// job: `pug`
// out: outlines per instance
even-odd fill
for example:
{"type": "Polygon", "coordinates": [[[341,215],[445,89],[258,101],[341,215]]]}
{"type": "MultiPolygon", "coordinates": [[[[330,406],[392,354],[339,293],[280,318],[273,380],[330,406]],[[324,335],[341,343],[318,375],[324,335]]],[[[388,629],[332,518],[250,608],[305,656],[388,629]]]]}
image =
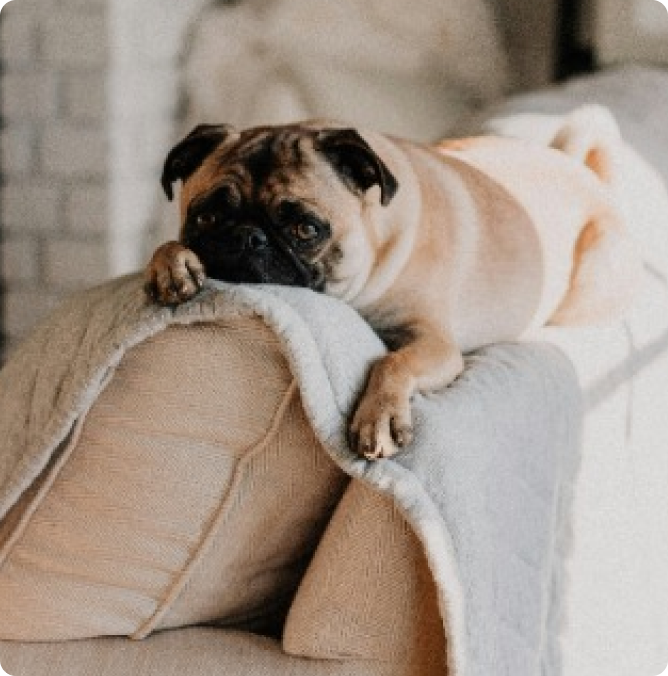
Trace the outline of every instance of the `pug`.
{"type": "Polygon", "coordinates": [[[238,130],[226,125],[199,125],[167,154],[161,184],[171,201],[174,183],[181,180],[179,240],[160,245],[146,269],[146,288],[152,297],[166,306],[185,302],[197,294],[207,277],[237,283],[269,283],[304,287],[336,297],[356,308],[388,345],[388,353],[373,365],[349,427],[352,449],[371,460],[388,457],[412,442],[411,397],[417,392],[428,393],[451,384],[465,368],[462,354],[496,342],[518,340],[547,323],[575,325],[598,323],[619,316],[633,296],[641,265],[611,181],[623,142],[615,122],[605,109],[589,106],[562,120],[548,143],[492,136],[444,141],[432,147],[324,121],[238,130]]]}

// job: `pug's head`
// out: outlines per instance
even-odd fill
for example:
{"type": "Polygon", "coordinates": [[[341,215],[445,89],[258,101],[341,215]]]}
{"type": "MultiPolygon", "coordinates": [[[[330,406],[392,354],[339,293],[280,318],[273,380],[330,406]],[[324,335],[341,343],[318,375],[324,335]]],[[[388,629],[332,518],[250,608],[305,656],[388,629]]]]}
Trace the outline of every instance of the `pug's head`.
{"type": "Polygon", "coordinates": [[[374,264],[374,212],[387,206],[398,189],[397,181],[381,158],[355,129],[306,124],[254,128],[240,132],[229,126],[200,125],[170,151],[164,165],[162,184],[169,200],[173,199],[173,183],[182,180],[181,203],[181,241],[199,257],[209,277],[231,282],[271,283],[307,287],[341,296],[359,291],[374,264]]]}

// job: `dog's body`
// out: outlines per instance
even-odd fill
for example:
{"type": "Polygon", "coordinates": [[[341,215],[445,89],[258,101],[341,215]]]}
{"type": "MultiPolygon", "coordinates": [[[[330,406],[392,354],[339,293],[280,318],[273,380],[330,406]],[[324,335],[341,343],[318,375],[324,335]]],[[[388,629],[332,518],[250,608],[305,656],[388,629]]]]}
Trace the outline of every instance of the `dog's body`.
{"type": "Polygon", "coordinates": [[[462,353],[493,342],[516,339],[547,323],[593,323],[616,316],[629,302],[640,270],[639,260],[625,230],[623,212],[609,183],[621,142],[614,123],[600,108],[581,110],[559,127],[550,146],[489,136],[448,142],[430,148],[379,135],[315,123],[237,132],[221,127],[200,127],[170,152],[162,182],[170,196],[172,181],[183,179],[181,241],[159,247],[147,270],[148,286],[162,303],[182,302],[196,293],[205,275],[232,281],[269,282],[309,286],[346,301],[363,314],[392,350],[375,364],[351,425],[353,447],[369,458],[388,456],[412,439],[410,398],[415,391],[430,391],[451,383],[463,369],[462,353]]]}

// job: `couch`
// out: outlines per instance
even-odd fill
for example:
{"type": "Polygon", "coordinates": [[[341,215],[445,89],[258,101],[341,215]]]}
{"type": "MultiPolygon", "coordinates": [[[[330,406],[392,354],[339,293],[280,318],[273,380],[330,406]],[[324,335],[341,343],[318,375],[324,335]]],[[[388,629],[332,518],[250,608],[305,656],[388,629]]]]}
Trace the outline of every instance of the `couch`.
{"type": "MultiPolygon", "coordinates": [[[[524,603],[521,590],[496,589],[504,632],[499,646],[459,641],[468,630],[456,608],[474,616],[469,587],[444,583],[425,524],[432,516],[407,499],[393,473],[411,466],[411,459],[381,461],[377,470],[349,457],[336,432],[363,382],[364,367],[382,348],[362,321],[322,299],[304,301],[314,314],[301,314],[323,333],[309,350],[357,373],[357,380],[312,381],[304,376],[307,336],[300,342],[280,317],[270,321],[272,304],[261,292],[249,313],[238,309],[250,302],[241,290],[219,289],[179,315],[143,307],[136,278],[119,279],[75,298],[58,311],[21,346],[0,375],[0,486],[0,663],[11,676],[212,674],[471,676],[497,674],[567,676],[659,674],[668,662],[668,492],[668,404],[664,392],[668,374],[668,231],[655,223],[636,233],[646,259],[646,283],[627,319],[615,325],[593,329],[546,329],[531,343],[500,346],[467,358],[467,377],[445,397],[453,436],[443,454],[466,450],[484,426],[486,448],[475,448],[500,463],[516,450],[540,459],[543,446],[570,458],[552,502],[532,514],[556,540],[546,550],[550,581],[539,587],[538,621],[531,633],[507,621],[524,603]],[[506,655],[530,654],[526,642],[533,641],[531,656],[512,672],[506,655]],[[131,333],[117,333],[120,317],[136,322],[131,333]],[[349,336],[350,343],[328,344],[327,332],[349,336]],[[330,398],[339,404],[326,421],[321,409],[330,398]],[[329,396],[327,382],[350,383],[329,396]]],[[[467,127],[500,126],[497,120],[518,112],[559,113],[594,99],[612,107],[626,137],[668,177],[668,132],[662,127],[668,105],[668,75],[653,69],[631,69],[591,76],[563,87],[515,97],[466,116],[467,127]]],[[[496,532],[521,540],[513,525],[527,518],[520,508],[543,502],[530,489],[544,479],[547,465],[535,464],[535,482],[511,502],[516,512],[503,520],[496,532]]],[[[460,523],[463,533],[448,543],[460,567],[470,524],[460,523]]],[[[482,557],[490,574],[508,562],[482,557]]]]}

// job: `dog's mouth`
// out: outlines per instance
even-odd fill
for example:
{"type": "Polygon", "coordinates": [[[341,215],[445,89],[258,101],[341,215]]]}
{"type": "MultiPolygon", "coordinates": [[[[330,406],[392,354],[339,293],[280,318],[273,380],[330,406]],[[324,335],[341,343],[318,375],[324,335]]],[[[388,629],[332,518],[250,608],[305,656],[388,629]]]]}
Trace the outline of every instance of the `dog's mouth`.
{"type": "Polygon", "coordinates": [[[309,288],[315,291],[323,291],[325,284],[324,266],[319,263],[312,263],[303,260],[288,246],[277,237],[273,237],[258,228],[252,228],[241,233],[233,231],[226,233],[204,233],[186,234],[182,242],[197,255],[204,266],[207,276],[214,279],[234,283],[266,283],[309,288]]]}

